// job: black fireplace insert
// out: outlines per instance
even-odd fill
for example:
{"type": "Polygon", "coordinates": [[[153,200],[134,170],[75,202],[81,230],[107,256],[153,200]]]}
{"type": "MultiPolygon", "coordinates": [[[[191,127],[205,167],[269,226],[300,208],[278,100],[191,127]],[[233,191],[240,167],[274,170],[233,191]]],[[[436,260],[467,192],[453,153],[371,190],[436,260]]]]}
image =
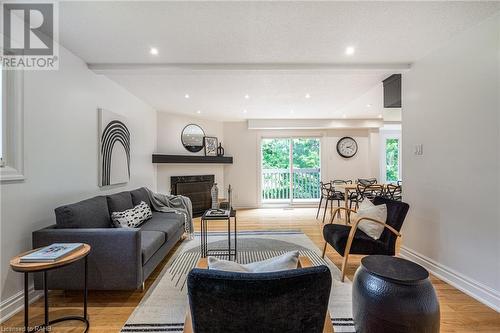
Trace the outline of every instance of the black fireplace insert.
{"type": "Polygon", "coordinates": [[[212,204],[211,193],[211,189],[214,183],[215,178],[214,175],[197,175],[193,176],[171,176],[171,195],[183,195],[191,199],[193,211],[193,216],[196,217],[203,215],[206,210],[210,209],[212,204]]]}

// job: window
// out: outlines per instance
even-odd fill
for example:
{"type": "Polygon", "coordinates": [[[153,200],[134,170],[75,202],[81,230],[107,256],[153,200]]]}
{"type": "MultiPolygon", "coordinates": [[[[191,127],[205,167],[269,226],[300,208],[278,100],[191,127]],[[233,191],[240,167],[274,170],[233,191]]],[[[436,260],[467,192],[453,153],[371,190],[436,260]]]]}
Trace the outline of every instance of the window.
{"type": "Polygon", "coordinates": [[[317,202],[320,196],[320,190],[319,185],[321,177],[320,146],[320,138],[294,137],[296,138],[262,138],[261,143],[261,199],[263,203],[286,203],[290,204],[297,203],[317,202]]]}
{"type": "Polygon", "coordinates": [[[400,142],[399,138],[387,138],[385,141],[385,152],[386,178],[385,176],[387,182],[396,182],[400,180],[400,142]]]}
{"type": "Polygon", "coordinates": [[[402,180],[402,147],[401,134],[402,132],[401,125],[397,124],[386,124],[380,130],[380,156],[379,160],[380,164],[380,181],[387,183],[395,183],[398,181],[402,180]]]}
{"type": "Polygon", "coordinates": [[[23,72],[19,70],[2,70],[0,67],[1,79],[0,95],[1,99],[0,150],[0,179],[2,182],[11,181],[19,181],[24,180],[23,140],[23,72]]]}

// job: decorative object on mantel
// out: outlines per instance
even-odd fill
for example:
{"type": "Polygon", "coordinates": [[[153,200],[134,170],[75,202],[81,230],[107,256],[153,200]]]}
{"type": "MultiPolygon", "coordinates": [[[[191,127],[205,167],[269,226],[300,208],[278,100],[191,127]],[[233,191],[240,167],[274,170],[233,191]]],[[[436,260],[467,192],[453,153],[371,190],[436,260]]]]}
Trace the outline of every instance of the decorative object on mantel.
{"type": "Polygon", "coordinates": [[[199,125],[193,124],[189,124],[185,126],[181,134],[181,141],[185,149],[193,153],[198,152],[202,150],[204,146],[204,140],[205,134],[203,130],[199,125]]]}
{"type": "Polygon", "coordinates": [[[225,152],[223,147],[222,146],[220,142],[219,145],[217,149],[217,156],[221,157],[224,156],[224,152],[225,152]]]}
{"type": "Polygon", "coordinates": [[[102,109],[98,109],[99,147],[99,187],[111,185],[128,183],[130,177],[130,133],[126,125],[126,118],[113,112],[102,109]]]}
{"type": "Polygon", "coordinates": [[[218,190],[217,183],[214,182],[214,183],[211,189],[211,197],[212,201],[211,208],[214,209],[218,209],[218,190]]]}
{"type": "Polygon", "coordinates": [[[217,156],[217,152],[218,140],[216,137],[209,137],[205,136],[204,140],[205,152],[205,156],[217,156]]]}

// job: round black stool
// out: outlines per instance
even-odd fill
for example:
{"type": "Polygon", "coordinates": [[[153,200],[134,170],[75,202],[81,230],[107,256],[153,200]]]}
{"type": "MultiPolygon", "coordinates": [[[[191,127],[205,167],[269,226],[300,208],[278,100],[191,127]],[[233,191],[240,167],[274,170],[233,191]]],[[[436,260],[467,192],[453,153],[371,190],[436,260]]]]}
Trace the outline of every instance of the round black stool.
{"type": "Polygon", "coordinates": [[[440,324],[440,316],[439,305],[434,288],[429,279],[429,274],[426,269],[410,261],[395,257],[379,255],[371,255],[361,259],[361,265],[357,270],[354,277],[352,293],[353,319],[357,333],[370,332],[382,332],[386,333],[399,332],[411,333],[415,332],[439,332],[440,324]]]}

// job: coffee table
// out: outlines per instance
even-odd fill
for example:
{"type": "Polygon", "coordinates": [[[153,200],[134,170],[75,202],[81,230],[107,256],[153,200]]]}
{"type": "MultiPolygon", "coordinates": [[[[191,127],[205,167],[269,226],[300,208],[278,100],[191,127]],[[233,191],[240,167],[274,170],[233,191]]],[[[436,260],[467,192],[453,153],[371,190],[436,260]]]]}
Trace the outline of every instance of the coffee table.
{"type": "Polygon", "coordinates": [[[219,256],[226,257],[230,260],[237,260],[237,225],[236,210],[231,210],[229,217],[219,216],[207,216],[207,210],[201,218],[201,257],[205,259],[208,255],[215,256],[219,256]],[[227,221],[227,235],[228,247],[220,249],[214,248],[208,249],[208,225],[210,221],[227,221]],[[234,223],[234,248],[232,248],[231,243],[231,221],[235,222],[234,223]]]}

